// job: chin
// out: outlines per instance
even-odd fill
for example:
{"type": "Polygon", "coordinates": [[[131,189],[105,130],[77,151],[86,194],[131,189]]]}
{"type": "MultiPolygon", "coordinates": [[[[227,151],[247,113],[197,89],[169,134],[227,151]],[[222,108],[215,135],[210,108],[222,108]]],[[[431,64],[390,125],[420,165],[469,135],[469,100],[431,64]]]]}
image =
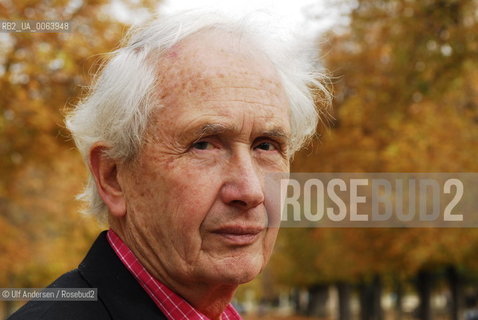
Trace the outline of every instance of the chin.
{"type": "Polygon", "coordinates": [[[221,266],[221,271],[216,273],[213,276],[220,278],[220,282],[233,284],[238,285],[246,283],[252,281],[262,271],[263,265],[263,261],[239,261],[232,265],[221,266]]]}
{"type": "Polygon", "coordinates": [[[240,284],[244,284],[249,282],[253,280],[259,275],[260,271],[254,273],[241,275],[241,277],[239,277],[237,283],[240,284]]]}
{"type": "Polygon", "coordinates": [[[225,274],[219,277],[217,274],[215,278],[215,282],[224,284],[233,285],[237,286],[251,281],[255,278],[256,278],[259,273],[260,272],[251,272],[231,273],[230,272],[227,274],[225,274]]]}

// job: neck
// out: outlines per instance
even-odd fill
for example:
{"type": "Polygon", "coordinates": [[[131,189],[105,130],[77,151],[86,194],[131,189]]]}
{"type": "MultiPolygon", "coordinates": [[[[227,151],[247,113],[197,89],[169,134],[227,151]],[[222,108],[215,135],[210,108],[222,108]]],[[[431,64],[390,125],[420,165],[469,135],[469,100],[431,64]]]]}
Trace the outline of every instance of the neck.
{"type": "Polygon", "coordinates": [[[213,287],[204,285],[206,286],[193,286],[185,288],[186,287],[169,287],[186,300],[198,311],[213,320],[221,320],[221,315],[227,307],[233,297],[234,293],[238,285],[222,286],[213,287]]]}
{"type": "Polygon", "coordinates": [[[221,315],[225,310],[231,301],[238,286],[238,284],[214,284],[196,281],[192,282],[179,281],[175,278],[170,276],[165,270],[159,270],[148,266],[148,259],[142,260],[138,257],[148,271],[157,279],[185,300],[196,310],[200,312],[212,320],[221,320],[221,315]]]}
{"type": "Polygon", "coordinates": [[[221,315],[230,303],[239,284],[214,284],[202,282],[197,282],[184,284],[173,277],[169,276],[165,270],[156,270],[162,269],[160,265],[152,266],[150,257],[144,256],[143,250],[139,250],[133,241],[129,238],[122,225],[110,220],[110,226],[115,232],[135,255],[140,262],[152,276],[160,281],[171,290],[180,296],[189,303],[192,307],[212,320],[221,320],[221,315]]]}

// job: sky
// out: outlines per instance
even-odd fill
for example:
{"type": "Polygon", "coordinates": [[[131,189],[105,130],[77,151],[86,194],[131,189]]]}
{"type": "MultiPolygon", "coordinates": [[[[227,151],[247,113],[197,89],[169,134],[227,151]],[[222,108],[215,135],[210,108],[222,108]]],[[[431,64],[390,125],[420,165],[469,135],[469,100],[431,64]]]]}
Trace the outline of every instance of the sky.
{"type": "Polygon", "coordinates": [[[172,13],[184,10],[196,8],[209,9],[234,15],[244,15],[253,12],[259,12],[264,13],[265,19],[271,19],[273,23],[281,24],[285,27],[294,28],[299,28],[307,32],[314,32],[321,31],[331,26],[337,18],[334,19],[334,14],[330,14],[334,10],[327,10],[326,7],[327,0],[221,0],[164,0],[159,7],[160,12],[167,13],[172,13]],[[312,18],[315,16],[319,17],[316,19],[312,18]]]}
{"type": "Polygon", "coordinates": [[[253,12],[260,11],[275,24],[280,24],[285,28],[302,30],[302,32],[309,34],[316,34],[322,32],[331,27],[340,19],[338,8],[331,8],[330,3],[336,3],[339,1],[323,0],[163,0],[161,5],[159,6],[160,12],[168,13],[172,13],[183,10],[198,8],[209,9],[235,15],[244,15],[253,12]]]}
{"type": "MultiPolygon", "coordinates": [[[[193,9],[197,8],[221,12],[234,16],[243,16],[251,13],[255,13],[254,17],[262,19],[286,30],[294,31],[298,30],[306,36],[315,36],[328,29],[338,22],[343,21],[343,17],[340,16],[340,12],[344,12],[344,8],[337,5],[342,1],[324,0],[162,0],[158,7],[159,14],[170,14],[185,10],[193,9]]],[[[131,21],[132,16],[130,12],[121,7],[121,1],[113,1],[113,10],[117,14],[119,19],[130,22],[138,23],[145,19],[140,14],[133,17],[135,21],[131,21]]]]}

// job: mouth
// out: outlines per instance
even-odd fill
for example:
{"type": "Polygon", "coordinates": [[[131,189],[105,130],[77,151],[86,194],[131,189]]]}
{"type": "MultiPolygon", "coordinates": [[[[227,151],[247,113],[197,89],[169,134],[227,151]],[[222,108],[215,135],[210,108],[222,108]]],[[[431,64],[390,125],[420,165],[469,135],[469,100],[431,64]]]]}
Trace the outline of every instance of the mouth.
{"type": "Polygon", "coordinates": [[[221,237],[223,240],[232,245],[240,246],[244,246],[249,245],[255,242],[265,228],[261,227],[255,227],[233,226],[226,226],[213,231],[212,233],[221,237]]]}

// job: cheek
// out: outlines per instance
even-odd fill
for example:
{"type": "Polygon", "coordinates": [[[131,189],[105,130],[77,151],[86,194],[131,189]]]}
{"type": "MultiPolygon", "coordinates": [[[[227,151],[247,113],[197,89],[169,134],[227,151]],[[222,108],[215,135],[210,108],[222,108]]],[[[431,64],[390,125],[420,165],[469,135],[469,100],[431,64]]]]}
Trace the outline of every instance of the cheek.
{"type": "Polygon", "coordinates": [[[167,201],[165,209],[175,224],[180,228],[186,227],[199,229],[199,226],[206,217],[218,197],[218,191],[220,182],[216,179],[217,175],[211,175],[202,173],[198,174],[196,170],[181,169],[177,168],[170,172],[170,174],[164,179],[163,183],[168,186],[164,196],[167,201]]]}
{"type": "Polygon", "coordinates": [[[123,187],[128,213],[133,215],[136,219],[137,223],[146,224],[153,219],[157,213],[155,209],[159,205],[156,203],[161,197],[162,192],[160,183],[157,183],[155,175],[146,175],[141,171],[135,171],[130,176],[128,183],[123,187]]]}
{"type": "Polygon", "coordinates": [[[267,233],[264,240],[264,252],[267,257],[268,258],[271,254],[277,237],[279,229],[277,228],[270,228],[267,232],[267,233]]]}

